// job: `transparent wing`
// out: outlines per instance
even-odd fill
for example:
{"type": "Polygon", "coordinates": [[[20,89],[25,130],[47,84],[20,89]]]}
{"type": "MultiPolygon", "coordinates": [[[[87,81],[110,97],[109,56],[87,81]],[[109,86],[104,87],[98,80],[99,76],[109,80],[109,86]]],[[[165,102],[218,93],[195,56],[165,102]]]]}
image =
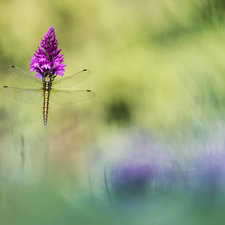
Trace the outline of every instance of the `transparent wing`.
{"type": "Polygon", "coordinates": [[[42,99],[43,94],[43,90],[39,88],[40,89],[28,89],[12,87],[5,86],[1,88],[0,87],[0,92],[5,95],[12,98],[22,102],[29,103],[37,103],[41,101],[42,99]]]}
{"type": "Polygon", "coordinates": [[[65,77],[54,81],[53,80],[52,85],[53,87],[62,88],[68,88],[74,86],[78,84],[87,78],[91,73],[91,71],[86,69],[84,69],[84,70],[74,74],[70,76],[65,77]]]}
{"type": "Polygon", "coordinates": [[[20,82],[21,83],[29,86],[40,87],[43,85],[42,80],[29,75],[18,68],[14,66],[10,66],[9,65],[8,70],[14,78],[20,82]]]}
{"type": "Polygon", "coordinates": [[[78,102],[87,100],[95,96],[95,94],[89,90],[74,90],[68,91],[70,90],[65,90],[51,89],[50,96],[50,100],[52,103],[64,105],[69,104],[73,104],[78,102]]]}

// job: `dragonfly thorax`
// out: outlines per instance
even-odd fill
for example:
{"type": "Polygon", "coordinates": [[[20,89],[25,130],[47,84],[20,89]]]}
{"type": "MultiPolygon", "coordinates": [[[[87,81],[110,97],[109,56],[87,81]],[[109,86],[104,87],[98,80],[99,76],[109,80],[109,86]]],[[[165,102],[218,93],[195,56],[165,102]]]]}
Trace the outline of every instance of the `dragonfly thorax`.
{"type": "Polygon", "coordinates": [[[48,75],[44,78],[44,82],[49,83],[51,80],[50,76],[48,75]]]}
{"type": "Polygon", "coordinates": [[[54,81],[54,80],[56,76],[57,75],[50,72],[45,72],[43,75],[43,81],[47,82],[51,82],[54,81]]]}

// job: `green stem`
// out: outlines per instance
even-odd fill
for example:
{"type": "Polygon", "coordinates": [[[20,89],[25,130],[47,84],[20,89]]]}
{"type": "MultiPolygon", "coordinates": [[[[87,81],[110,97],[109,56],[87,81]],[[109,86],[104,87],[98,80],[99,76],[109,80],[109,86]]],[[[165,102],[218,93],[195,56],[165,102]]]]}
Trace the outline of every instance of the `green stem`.
{"type": "Polygon", "coordinates": [[[44,172],[43,170],[44,174],[44,177],[46,177],[48,173],[48,164],[49,158],[48,160],[49,156],[49,132],[48,125],[44,125],[44,172]]]}
{"type": "Polygon", "coordinates": [[[21,168],[22,172],[21,170],[22,174],[22,187],[24,184],[24,171],[25,159],[24,144],[24,138],[22,134],[21,137],[21,148],[22,146],[21,151],[21,168]]]}

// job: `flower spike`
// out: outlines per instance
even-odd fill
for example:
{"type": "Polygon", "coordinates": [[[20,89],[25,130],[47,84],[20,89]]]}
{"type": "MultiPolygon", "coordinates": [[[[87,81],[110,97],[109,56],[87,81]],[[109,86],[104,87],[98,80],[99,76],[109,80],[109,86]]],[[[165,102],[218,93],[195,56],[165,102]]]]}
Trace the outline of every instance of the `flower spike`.
{"type": "Polygon", "coordinates": [[[63,76],[65,71],[64,67],[66,66],[63,62],[63,54],[59,54],[61,50],[62,49],[58,49],[58,45],[55,33],[55,31],[54,27],[50,27],[50,28],[41,41],[40,46],[32,58],[31,62],[30,73],[34,71],[38,72],[35,76],[43,79],[46,72],[49,72],[55,75],[63,76]]]}

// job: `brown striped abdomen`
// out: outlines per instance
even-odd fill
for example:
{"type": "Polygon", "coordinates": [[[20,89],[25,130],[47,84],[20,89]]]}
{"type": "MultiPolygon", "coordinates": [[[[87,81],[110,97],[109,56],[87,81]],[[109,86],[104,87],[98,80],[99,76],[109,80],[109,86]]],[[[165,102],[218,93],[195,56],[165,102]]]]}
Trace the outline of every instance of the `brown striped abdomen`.
{"type": "Polygon", "coordinates": [[[48,87],[48,85],[47,83],[44,91],[44,95],[43,110],[43,117],[44,125],[47,125],[48,118],[49,102],[50,91],[48,87]]]}

